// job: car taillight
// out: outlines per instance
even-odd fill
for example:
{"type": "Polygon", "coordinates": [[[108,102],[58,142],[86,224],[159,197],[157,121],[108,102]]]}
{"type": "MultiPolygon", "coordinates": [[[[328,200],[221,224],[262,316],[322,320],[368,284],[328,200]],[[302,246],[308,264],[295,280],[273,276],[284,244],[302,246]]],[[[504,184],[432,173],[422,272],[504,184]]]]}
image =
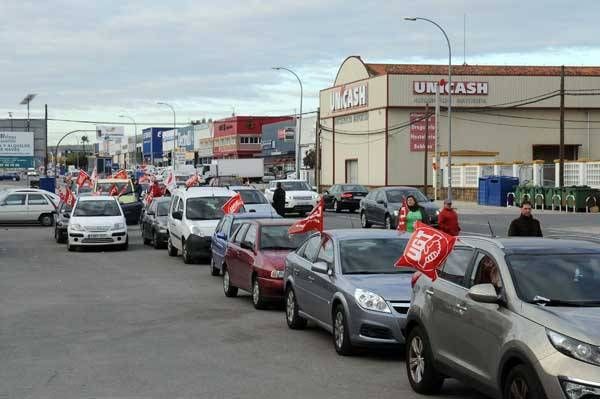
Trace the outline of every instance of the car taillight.
{"type": "Polygon", "coordinates": [[[353,194],[351,193],[342,193],[341,196],[341,198],[352,198],[353,196],[353,194]]]}
{"type": "Polygon", "coordinates": [[[411,282],[411,286],[413,289],[415,285],[419,278],[421,277],[422,273],[420,272],[416,272],[412,275],[411,282]]]}

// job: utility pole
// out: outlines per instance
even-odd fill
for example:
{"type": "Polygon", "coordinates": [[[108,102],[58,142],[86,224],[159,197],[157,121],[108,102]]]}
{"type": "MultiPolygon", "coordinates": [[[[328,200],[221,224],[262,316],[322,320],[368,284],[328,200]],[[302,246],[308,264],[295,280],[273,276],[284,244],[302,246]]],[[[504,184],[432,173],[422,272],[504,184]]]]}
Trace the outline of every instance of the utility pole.
{"type": "Polygon", "coordinates": [[[44,164],[44,168],[45,176],[48,177],[48,107],[46,103],[45,105],[45,149],[44,164]]]}
{"type": "Polygon", "coordinates": [[[428,139],[429,133],[429,105],[430,104],[426,103],[425,114],[425,135],[424,142],[425,146],[424,151],[424,178],[423,193],[427,198],[428,176],[428,153],[429,137],[428,139]]]}
{"type": "Polygon", "coordinates": [[[320,124],[320,108],[318,108],[317,111],[315,133],[315,184],[317,188],[317,192],[320,192],[321,180],[321,168],[320,161],[321,163],[320,154],[320,137],[321,133],[320,124]]]}
{"type": "Polygon", "coordinates": [[[560,188],[564,187],[564,143],[564,129],[565,115],[564,92],[564,74],[565,76],[564,65],[561,66],[560,87],[560,135],[559,158],[559,186],[560,188]]]}
{"type": "Polygon", "coordinates": [[[439,99],[440,95],[440,86],[438,83],[436,86],[435,103],[435,166],[435,182],[434,197],[437,201],[440,196],[441,187],[442,183],[441,169],[440,158],[440,145],[439,128],[440,106],[439,99]]]}

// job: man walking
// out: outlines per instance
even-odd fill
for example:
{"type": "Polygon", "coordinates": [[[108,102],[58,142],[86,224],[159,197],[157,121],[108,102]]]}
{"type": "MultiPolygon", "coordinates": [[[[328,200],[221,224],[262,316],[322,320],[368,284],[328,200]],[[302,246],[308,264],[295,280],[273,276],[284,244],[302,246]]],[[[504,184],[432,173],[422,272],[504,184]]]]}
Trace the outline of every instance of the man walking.
{"type": "Polygon", "coordinates": [[[511,222],[507,236],[541,237],[543,236],[539,221],[532,216],[532,204],[528,201],[524,201],[521,205],[521,212],[520,216],[511,222]]]}
{"type": "Polygon", "coordinates": [[[285,191],[282,187],[282,186],[281,182],[277,182],[276,186],[276,190],[274,191],[273,198],[273,206],[277,213],[281,216],[285,216],[285,199],[286,195],[285,191]]]}
{"type": "Polygon", "coordinates": [[[458,217],[456,211],[452,207],[452,201],[447,198],[444,202],[444,208],[440,212],[438,216],[438,220],[439,230],[440,230],[452,236],[458,236],[461,229],[460,229],[458,221],[458,217]]]}

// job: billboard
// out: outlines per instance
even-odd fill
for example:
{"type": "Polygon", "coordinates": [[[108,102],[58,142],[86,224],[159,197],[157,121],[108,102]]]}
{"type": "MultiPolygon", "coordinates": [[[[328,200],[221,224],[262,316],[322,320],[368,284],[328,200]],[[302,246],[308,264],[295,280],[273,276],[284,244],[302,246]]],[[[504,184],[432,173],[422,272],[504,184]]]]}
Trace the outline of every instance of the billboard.
{"type": "Polygon", "coordinates": [[[425,138],[426,126],[428,129],[428,151],[432,153],[435,149],[435,115],[431,115],[426,120],[424,112],[412,112],[410,115],[410,152],[421,152],[425,151],[425,138]]]}
{"type": "Polygon", "coordinates": [[[295,128],[293,127],[285,127],[283,128],[279,128],[277,132],[277,139],[282,140],[294,140],[295,138],[295,128]]]}
{"type": "Polygon", "coordinates": [[[163,156],[162,139],[162,132],[166,130],[172,130],[172,128],[156,127],[148,128],[142,130],[143,143],[142,148],[144,158],[147,162],[152,159],[161,160],[163,156]]]}
{"type": "Polygon", "coordinates": [[[114,138],[120,138],[124,137],[124,128],[125,127],[121,126],[96,125],[96,136],[98,140],[110,140],[114,138]]]}
{"type": "Polygon", "coordinates": [[[29,168],[34,166],[33,160],[34,150],[34,132],[0,132],[0,168],[29,168]]]}

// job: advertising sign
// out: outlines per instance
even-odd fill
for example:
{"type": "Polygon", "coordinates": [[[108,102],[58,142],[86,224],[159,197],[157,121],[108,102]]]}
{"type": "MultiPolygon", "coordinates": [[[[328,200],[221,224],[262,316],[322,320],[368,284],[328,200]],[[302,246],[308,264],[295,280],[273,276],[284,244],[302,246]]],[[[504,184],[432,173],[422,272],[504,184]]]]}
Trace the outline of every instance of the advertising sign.
{"type": "MultiPolygon", "coordinates": [[[[452,82],[451,89],[453,95],[473,95],[486,96],[489,94],[488,89],[488,82],[482,81],[460,81],[456,82],[452,82]]],[[[413,94],[418,95],[433,95],[436,93],[436,89],[439,83],[435,81],[413,81],[413,94]]],[[[450,89],[450,84],[442,80],[440,87],[440,94],[445,95],[449,93],[450,89]]]]}
{"type": "Polygon", "coordinates": [[[34,166],[33,158],[34,150],[34,132],[0,132],[0,168],[29,168],[34,166]]]}
{"type": "Polygon", "coordinates": [[[410,152],[421,152],[425,151],[425,143],[426,123],[428,126],[428,151],[432,153],[435,149],[435,115],[431,115],[428,119],[428,123],[425,117],[425,112],[412,112],[409,117],[411,122],[410,131],[410,152]]]}
{"type": "Polygon", "coordinates": [[[97,135],[96,136],[98,140],[110,140],[114,138],[120,138],[124,137],[124,126],[118,126],[96,125],[96,131],[97,135]]]}
{"type": "Polygon", "coordinates": [[[366,82],[353,85],[346,85],[335,88],[331,93],[331,98],[330,102],[331,112],[343,111],[349,109],[365,107],[368,105],[368,86],[366,82]]]}
{"type": "Polygon", "coordinates": [[[163,150],[162,145],[163,142],[162,137],[162,132],[166,130],[172,130],[172,128],[156,127],[151,128],[147,128],[142,131],[143,141],[143,149],[144,159],[149,160],[153,158],[156,159],[162,158],[163,154],[163,150]]]}
{"type": "Polygon", "coordinates": [[[294,140],[295,136],[295,128],[291,127],[285,127],[287,128],[282,128],[278,129],[277,134],[277,138],[280,140],[294,140]]]}

